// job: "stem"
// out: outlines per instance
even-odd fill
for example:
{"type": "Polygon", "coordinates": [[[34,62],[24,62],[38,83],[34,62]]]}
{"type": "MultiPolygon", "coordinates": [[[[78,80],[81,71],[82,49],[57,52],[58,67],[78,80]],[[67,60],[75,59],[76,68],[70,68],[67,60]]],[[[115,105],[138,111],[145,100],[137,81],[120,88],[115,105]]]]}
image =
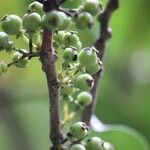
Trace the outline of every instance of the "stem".
{"type": "Polygon", "coordinates": [[[57,75],[55,65],[56,55],[54,50],[52,46],[52,32],[50,32],[46,29],[44,29],[42,45],[42,50],[40,55],[40,59],[42,64],[42,68],[46,75],[48,87],[49,95],[49,106],[50,124],[50,138],[52,142],[53,147],[50,149],[54,150],[58,150],[61,149],[61,142],[63,139],[62,133],[61,133],[60,129],[60,125],[59,108],[59,88],[57,75]]]}
{"type": "MultiPolygon", "coordinates": [[[[29,45],[29,40],[23,33],[20,37],[26,44],[27,45],[29,45]]],[[[34,49],[35,47],[36,49],[36,45],[34,44],[32,44],[34,49]]]]}
{"type": "MultiPolygon", "coordinates": [[[[119,4],[119,0],[109,0],[105,9],[99,17],[98,19],[101,25],[100,26],[100,36],[98,40],[94,43],[96,49],[99,51],[98,56],[99,57],[101,61],[103,61],[104,51],[105,53],[106,41],[111,37],[111,33],[109,29],[109,21],[114,11],[118,8],[119,4]]],[[[102,70],[104,69],[101,69],[98,73],[93,76],[95,83],[93,89],[91,91],[93,98],[93,100],[91,104],[85,108],[82,118],[83,122],[85,122],[88,126],[90,123],[90,121],[93,113],[95,109],[95,107],[97,100],[97,93],[99,86],[99,79],[100,81],[102,74],[102,70]]]]}
{"type": "MultiPolygon", "coordinates": [[[[49,108],[50,126],[50,139],[52,143],[52,145],[51,150],[62,150],[61,143],[63,141],[63,137],[62,133],[60,129],[60,125],[59,106],[59,99],[60,101],[59,93],[60,95],[59,88],[58,79],[56,69],[55,67],[56,57],[57,59],[55,51],[52,45],[53,45],[52,43],[53,33],[49,31],[45,28],[43,32],[43,37],[40,55],[40,60],[42,64],[42,70],[45,72],[47,81],[49,96],[49,108]]],[[[51,11],[57,9],[58,5],[58,1],[56,0],[48,0],[42,5],[44,5],[43,8],[47,13],[47,11],[51,11]]]]}

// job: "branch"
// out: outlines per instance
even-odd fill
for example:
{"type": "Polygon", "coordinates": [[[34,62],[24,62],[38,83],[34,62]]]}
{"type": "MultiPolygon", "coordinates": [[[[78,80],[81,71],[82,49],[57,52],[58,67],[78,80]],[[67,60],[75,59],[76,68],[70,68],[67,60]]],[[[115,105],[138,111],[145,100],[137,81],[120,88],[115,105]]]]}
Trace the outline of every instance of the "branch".
{"type": "Polygon", "coordinates": [[[22,57],[16,61],[12,62],[6,65],[9,67],[10,67],[21,61],[23,59],[27,57],[29,58],[27,59],[31,59],[33,57],[39,57],[39,52],[33,52],[29,53],[31,52],[27,53],[20,49],[15,49],[13,50],[17,51],[22,54],[22,57]]]}
{"type": "MultiPolygon", "coordinates": [[[[45,28],[43,32],[43,38],[40,56],[40,59],[42,64],[42,68],[46,75],[48,87],[49,97],[49,107],[50,125],[50,137],[52,144],[51,150],[60,150],[61,148],[61,143],[63,140],[63,136],[60,129],[60,125],[59,106],[59,90],[58,79],[56,70],[55,66],[56,56],[55,51],[53,48],[52,43],[52,39],[53,33],[49,31],[45,28]]],[[[55,0],[47,0],[46,4],[45,2],[44,5],[45,11],[49,11],[53,10],[57,8],[57,1],[55,0]]]]}
{"type": "MultiPolygon", "coordinates": [[[[109,21],[113,13],[119,6],[119,0],[109,0],[105,9],[101,14],[98,19],[100,24],[100,36],[98,40],[94,43],[96,49],[99,51],[98,56],[99,57],[101,61],[103,61],[104,51],[105,53],[106,41],[111,37],[111,33],[109,29],[109,21]]],[[[90,124],[90,120],[94,111],[96,102],[97,100],[97,94],[99,82],[100,78],[101,79],[103,68],[97,73],[97,74],[93,76],[95,83],[95,84],[92,90],[91,91],[93,97],[93,101],[90,105],[86,107],[83,113],[82,120],[88,125],[90,124]]]]}

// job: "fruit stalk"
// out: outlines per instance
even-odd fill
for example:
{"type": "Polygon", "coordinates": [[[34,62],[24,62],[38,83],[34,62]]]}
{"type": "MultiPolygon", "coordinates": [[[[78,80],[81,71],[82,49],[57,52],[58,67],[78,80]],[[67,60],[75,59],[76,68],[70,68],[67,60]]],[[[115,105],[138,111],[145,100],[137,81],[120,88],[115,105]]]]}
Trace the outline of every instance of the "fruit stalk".
{"type": "MultiPolygon", "coordinates": [[[[55,51],[52,45],[52,39],[53,33],[49,31],[45,28],[43,32],[43,38],[40,56],[40,58],[42,65],[42,70],[45,72],[48,86],[49,98],[49,107],[50,125],[50,139],[52,143],[52,145],[51,150],[60,150],[61,148],[61,143],[63,139],[63,136],[60,129],[60,125],[59,106],[59,87],[56,69],[55,66],[56,56],[55,51]]],[[[57,1],[55,0],[48,0],[44,7],[46,7],[48,11],[50,11],[56,8],[57,1]]]]}
{"type": "MultiPolygon", "coordinates": [[[[100,24],[100,35],[96,42],[94,44],[95,48],[98,50],[98,54],[97,54],[101,61],[103,61],[104,54],[106,45],[106,41],[111,37],[111,31],[109,29],[109,21],[113,13],[119,6],[119,0],[109,0],[104,11],[101,13],[98,19],[98,20],[100,24]]],[[[90,123],[91,118],[94,112],[96,101],[97,103],[97,93],[99,86],[99,82],[101,78],[103,69],[101,69],[98,73],[93,76],[94,80],[94,86],[91,91],[93,98],[93,100],[91,104],[85,108],[85,109],[82,116],[82,121],[89,125],[90,123]]]]}

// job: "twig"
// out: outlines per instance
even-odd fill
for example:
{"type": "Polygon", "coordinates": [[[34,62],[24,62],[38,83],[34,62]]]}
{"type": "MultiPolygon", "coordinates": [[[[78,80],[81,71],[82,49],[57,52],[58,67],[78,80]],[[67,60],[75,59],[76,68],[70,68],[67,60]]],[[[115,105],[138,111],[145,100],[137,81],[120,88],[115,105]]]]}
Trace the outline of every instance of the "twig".
{"type": "MultiPolygon", "coordinates": [[[[111,37],[111,33],[109,29],[109,21],[113,13],[119,6],[119,0],[109,0],[105,9],[99,17],[98,19],[100,23],[100,35],[99,39],[95,42],[95,48],[99,51],[98,56],[99,57],[102,62],[103,60],[104,53],[105,51],[106,41],[111,37]]],[[[83,113],[82,120],[83,121],[88,125],[90,124],[90,120],[94,111],[96,102],[97,100],[97,93],[99,85],[99,80],[101,79],[102,71],[103,69],[97,73],[97,74],[93,76],[94,78],[95,84],[92,90],[91,91],[93,97],[93,101],[90,105],[86,107],[83,113]]]]}
{"type": "Polygon", "coordinates": [[[13,49],[16,51],[20,52],[22,55],[23,56],[19,59],[15,61],[8,64],[6,65],[9,67],[10,67],[21,61],[23,59],[27,57],[30,59],[33,57],[39,57],[39,52],[37,52],[27,53],[20,49],[13,49]]]}
{"type": "MultiPolygon", "coordinates": [[[[52,43],[52,39],[53,33],[49,31],[45,28],[43,32],[43,38],[41,50],[42,48],[42,50],[40,54],[40,59],[42,64],[42,68],[46,75],[48,87],[49,97],[49,107],[50,125],[50,137],[52,144],[51,150],[61,150],[61,143],[63,140],[63,136],[60,129],[60,125],[59,106],[59,87],[57,74],[55,66],[56,56],[55,51],[53,48],[52,43]]],[[[46,11],[50,11],[56,9],[57,9],[57,4],[58,4],[57,0],[47,0],[47,3],[44,3],[45,6],[44,7],[46,11]]]]}

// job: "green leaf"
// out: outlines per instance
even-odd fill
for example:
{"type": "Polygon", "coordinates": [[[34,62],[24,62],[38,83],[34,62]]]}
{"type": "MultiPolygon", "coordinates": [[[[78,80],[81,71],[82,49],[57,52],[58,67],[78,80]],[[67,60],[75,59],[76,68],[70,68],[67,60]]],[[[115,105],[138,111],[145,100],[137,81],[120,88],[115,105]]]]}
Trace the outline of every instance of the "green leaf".
{"type": "Polygon", "coordinates": [[[114,145],[115,149],[116,150],[148,150],[150,149],[148,141],[138,132],[135,130],[125,126],[119,125],[115,125],[113,126],[108,126],[107,130],[102,132],[96,132],[92,133],[92,136],[97,136],[101,137],[104,141],[107,141],[114,145]]]}

